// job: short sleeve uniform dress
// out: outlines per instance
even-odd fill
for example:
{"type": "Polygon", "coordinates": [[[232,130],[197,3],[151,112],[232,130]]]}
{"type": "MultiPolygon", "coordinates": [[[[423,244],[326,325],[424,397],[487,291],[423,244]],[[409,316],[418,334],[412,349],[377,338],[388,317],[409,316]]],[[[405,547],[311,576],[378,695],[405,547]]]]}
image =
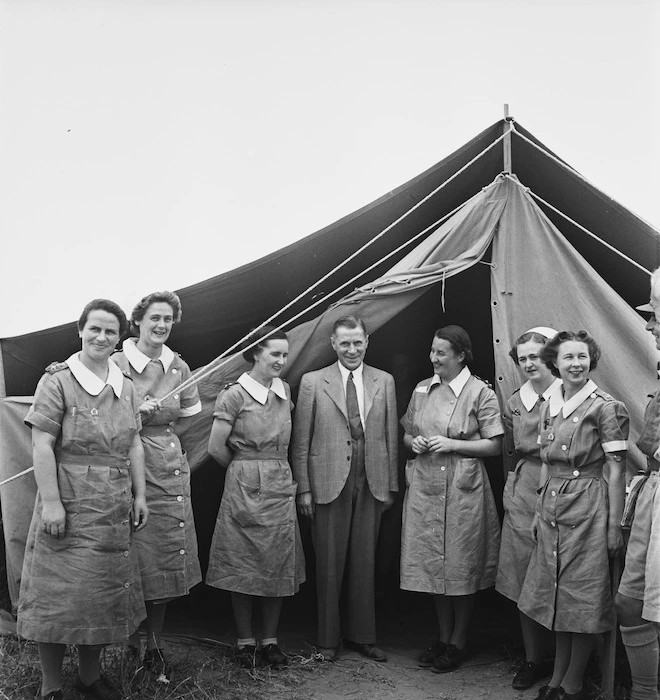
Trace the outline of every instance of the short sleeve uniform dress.
{"type": "Polygon", "coordinates": [[[227,471],[224,490],[211,545],[206,583],[217,588],[256,596],[277,597],[293,595],[305,579],[305,564],[296,511],[295,498],[297,484],[293,481],[287,453],[291,432],[291,413],[293,406],[288,385],[278,378],[274,379],[269,390],[246,374],[218,395],[213,418],[231,423],[232,429],[227,443],[234,455],[227,471]]]}
{"type": "MultiPolygon", "coordinates": [[[[482,459],[454,453],[444,454],[427,452],[416,456],[407,469],[408,488],[404,499],[401,562],[401,589],[453,596],[467,595],[492,586],[495,580],[500,539],[499,521],[489,480],[482,459]]],[[[465,368],[451,383],[442,383],[436,375],[419,383],[413,392],[407,412],[401,422],[407,434],[429,437],[440,434],[453,439],[468,440],[497,437],[504,433],[497,397],[490,388],[465,368]]]]}
{"type": "Polygon", "coordinates": [[[629,424],[628,414],[624,405],[599,389],[591,379],[584,387],[562,405],[561,391],[556,393],[542,406],[540,418],[541,459],[548,467],[548,478],[540,493],[537,504],[538,521],[537,546],[532,555],[518,603],[522,612],[547,628],[558,632],[601,633],[613,628],[615,619],[611,590],[607,541],[608,515],[608,493],[603,471],[606,453],[626,450],[629,424]]]}
{"type": "Polygon", "coordinates": [[[83,365],[76,354],[63,363],[52,365],[39,382],[34,402],[24,422],[57,437],[55,451],[59,492],[66,514],[65,534],[60,540],[41,530],[41,502],[38,494],[27,542],[20,591],[17,630],[25,638],[44,643],[95,645],[122,642],[135,631],[146,614],[140,583],[137,554],[132,544],[132,490],[129,451],[141,426],[138,399],[132,383],[111,360],[107,382],[102,381],[83,365]]]}
{"type": "MultiPolygon", "coordinates": [[[[145,453],[146,495],[150,514],[148,525],[133,537],[138,552],[144,596],[147,601],[163,601],[185,595],[202,579],[198,555],[198,548],[191,499],[190,468],[173,425],[177,419],[198,414],[202,410],[196,385],[171,396],[153,415],[144,419],[140,435],[145,453]]],[[[167,346],[163,346],[160,358],[153,360],[139,350],[134,339],[127,339],[123,344],[121,352],[111,358],[132,378],[141,402],[148,398],[157,399],[175,390],[191,374],[188,365],[167,346]]]]}
{"type": "Polygon", "coordinates": [[[556,379],[542,395],[538,395],[528,381],[508,399],[504,412],[504,419],[507,442],[512,442],[515,451],[516,463],[515,469],[508,474],[503,495],[504,516],[496,586],[496,590],[513,601],[518,601],[531,555],[536,545],[531,533],[531,529],[537,500],[541,469],[540,448],[538,441],[538,430],[541,405],[556,391],[560,391],[561,380],[556,379]]]}

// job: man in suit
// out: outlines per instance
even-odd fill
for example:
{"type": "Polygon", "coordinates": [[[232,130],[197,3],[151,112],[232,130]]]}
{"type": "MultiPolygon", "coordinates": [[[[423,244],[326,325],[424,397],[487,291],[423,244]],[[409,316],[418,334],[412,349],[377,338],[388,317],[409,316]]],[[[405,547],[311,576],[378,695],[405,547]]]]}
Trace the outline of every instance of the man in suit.
{"type": "Polygon", "coordinates": [[[345,585],[345,645],[374,660],[387,661],[385,653],[376,646],[374,583],[375,553],[382,512],[393,502],[392,492],[398,491],[397,458],[398,427],[394,379],[391,375],[362,363],[369,343],[364,322],[349,315],[335,322],[330,341],[339,361],[323,369],[305,374],[301,380],[295,416],[291,453],[293,474],[298,484],[297,504],[300,513],[312,519],[312,535],[316,557],[318,621],[318,651],[326,660],[334,661],[340,641],[340,593],[345,585]]]}

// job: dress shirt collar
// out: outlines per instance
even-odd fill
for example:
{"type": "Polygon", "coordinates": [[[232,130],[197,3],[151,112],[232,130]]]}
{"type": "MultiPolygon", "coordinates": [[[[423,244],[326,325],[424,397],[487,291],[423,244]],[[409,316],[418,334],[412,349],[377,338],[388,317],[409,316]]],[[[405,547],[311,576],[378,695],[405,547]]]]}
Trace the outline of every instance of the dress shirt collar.
{"type": "Polygon", "coordinates": [[[581,389],[573,396],[565,402],[562,390],[558,390],[551,395],[550,402],[550,415],[554,417],[561,411],[564,418],[569,416],[588,398],[589,398],[598,387],[593,380],[589,379],[583,388],[581,389]]]}
{"type": "Polygon", "coordinates": [[[352,371],[353,377],[355,382],[362,382],[363,376],[364,363],[362,362],[359,367],[354,370],[350,370],[338,361],[337,364],[338,365],[344,387],[345,387],[348,380],[348,376],[352,371]]]}
{"type": "Polygon", "coordinates": [[[279,377],[273,378],[270,388],[267,388],[258,382],[246,372],[241,375],[237,381],[256,401],[263,405],[267,404],[268,392],[271,391],[281,399],[286,400],[287,396],[283,381],[279,377]]]}
{"type": "MultiPolygon", "coordinates": [[[[528,412],[532,411],[538,400],[539,396],[533,388],[531,381],[527,381],[521,387],[519,393],[523,405],[528,412]]],[[[556,378],[542,394],[543,399],[547,401],[558,387],[562,384],[561,379],[556,378]]]]}
{"type": "Polygon", "coordinates": [[[66,362],[74,377],[86,392],[94,396],[98,396],[106,385],[110,385],[118,399],[121,397],[123,386],[124,377],[120,369],[112,360],[108,360],[108,375],[106,381],[102,380],[86,367],[84,366],[79,357],[79,353],[75,353],[66,360],[66,362]]]}
{"type": "MultiPolygon", "coordinates": [[[[123,342],[122,347],[127,359],[132,367],[140,374],[141,374],[152,359],[145,354],[138,348],[136,339],[132,338],[128,338],[123,342]]],[[[175,356],[173,351],[167,346],[163,344],[161,354],[156,360],[161,362],[165,372],[167,372],[173,361],[175,356]]]]}

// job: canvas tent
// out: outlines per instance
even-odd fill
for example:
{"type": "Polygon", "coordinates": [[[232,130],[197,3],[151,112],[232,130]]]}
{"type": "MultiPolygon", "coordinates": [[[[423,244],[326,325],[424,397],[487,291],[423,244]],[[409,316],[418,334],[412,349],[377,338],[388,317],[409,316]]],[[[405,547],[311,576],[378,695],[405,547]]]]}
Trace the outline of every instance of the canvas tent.
{"type": "MultiPolygon", "coordinates": [[[[520,380],[507,354],[512,339],[534,325],[590,330],[603,345],[603,359],[593,378],[606,390],[625,401],[631,413],[633,436],[639,432],[646,395],[655,388],[655,349],[634,306],[648,299],[648,271],[660,264],[660,233],[596,188],[556,156],[520,125],[506,119],[494,124],[438,164],[387,195],[318,232],[257,261],[180,291],[184,312],[183,322],[173,332],[170,344],[194,367],[205,365],[255,327],[289,305],[276,319],[289,332],[291,351],[286,377],[295,389],[302,373],[332,361],[328,340],[333,319],[351,313],[364,317],[371,334],[368,362],[394,373],[401,414],[415,382],[429,374],[428,348],[435,327],[459,322],[471,334],[475,351],[474,372],[492,381],[501,397],[509,396],[520,380]]],[[[205,453],[213,404],[220,387],[246,368],[238,355],[199,383],[204,409],[185,437],[194,474],[193,497],[202,558],[208,546],[223,479],[205,453]]],[[[74,323],[0,341],[6,395],[13,397],[30,396],[44,368],[52,360],[65,358],[79,347],[74,323]]],[[[1,489],[10,585],[15,595],[33,481],[25,476],[1,489]]],[[[0,480],[30,465],[29,434],[21,423],[30,399],[9,397],[1,403],[0,480]]],[[[495,469],[489,470],[496,491],[502,488],[495,469]]]]}

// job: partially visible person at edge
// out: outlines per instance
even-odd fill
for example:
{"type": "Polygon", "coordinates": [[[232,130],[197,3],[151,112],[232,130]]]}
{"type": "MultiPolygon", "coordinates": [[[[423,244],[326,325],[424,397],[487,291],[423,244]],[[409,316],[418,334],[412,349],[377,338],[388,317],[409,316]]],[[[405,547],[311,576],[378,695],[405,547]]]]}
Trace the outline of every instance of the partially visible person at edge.
{"type": "MultiPolygon", "coordinates": [[[[143,666],[157,675],[170,673],[162,651],[161,638],[167,601],[188,594],[193,586],[201,581],[190,489],[190,470],[179,439],[192,417],[202,410],[196,386],[188,387],[161,403],[160,399],[177,388],[191,373],[187,364],[165,344],[170,335],[173,325],[181,320],[181,302],[176,294],[166,291],[153,293],[143,298],[134,308],[131,317],[131,330],[139,336],[125,340],[121,351],[111,358],[132,379],[139,395],[142,424],[140,435],[145,454],[146,493],[150,516],[150,526],[136,535],[135,544],[139,557],[141,577],[147,612],[146,626],[147,636],[143,666]]],[[[140,639],[137,630],[129,642],[134,652],[139,657],[140,639]]]]}
{"type": "Polygon", "coordinates": [[[26,547],[19,602],[17,631],[23,637],[38,642],[43,682],[38,699],[59,700],[63,698],[62,664],[67,644],[78,645],[79,671],[75,689],[88,699],[117,700],[122,696],[101,674],[100,653],[103,645],[125,642],[145,616],[136,551],[132,544],[132,530],[142,530],[149,516],[145,496],[144,455],[140,437],[139,399],[132,383],[109,357],[127,326],[126,315],[116,303],[98,298],[86,305],[77,324],[83,348],[64,362],[51,364],[37,386],[33,404],[24,421],[32,427],[34,470],[38,492],[26,547]]]}
{"type": "MultiPolygon", "coordinates": [[[[555,329],[537,326],[522,334],[515,342],[509,354],[527,381],[508,399],[503,411],[505,430],[505,452],[513,456],[512,469],[508,475],[503,496],[504,515],[496,587],[498,592],[517,603],[531,556],[536,544],[531,534],[541,470],[540,449],[538,442],[538,429],[540,408],[561,385],[561,380],[553,375],[540,358],[540,352],[545,343],[556,334],[555,329]]],[[[552,665],[542,659],[551,646],[551,636],[547,629],[520,612],[520,622],[526,658],[514,677],[512,685],[514,689],[525,689],[533,685],[535,681],[551,673],[552,665]]]]}
{"type": "Polygon", "coordinates": [[[519,611],[556,633],[556,650],[553,674],[548,684],[539,689],[538,700],[581,700],[588,696],[582,680],[594,643],[594,636],[612,629],[616,621],[611,591],[609,559],[620,555],[624,549],[620,525],[625,493],[625,470],[629,421],[626,406],[600,389],[588,376],[596,367],[602,352],[593,337],[583,330],[578,332],[561,331],[541,349],[541,358],[554,374],[562,379],[562,389],[551,396],[541,409],[539,425],[542,467],[534,528],[537,546],[532,555],[518,603],[519,611]]]}
{"type": "Polygon", "coordinates": [[[224,490],[211,545],[206,583],[211,586],[230,591],[237,632],[237,660],[242,666],[251,667],[260,661],[277,670],[288,665],[288,658],[281,650],[277,632],[283,597],[295,595],[305,578],[305,565],[295,506],[296,487],[287,458],[292,425],[291,414],[293,407],[289,386],[280,377],[288,359],[288,341],[285,332],[266,326],[251,335],[244,344],[243,356],[253,367],[217,396],[208,451],[220,465],[227,467],[224,490]],[[255,598],[259,600],[262,614],[262,633],[258,651],[252,621],[255,598]]]}
{"type": "MultiPolygon", "coordinates": [[[[660,520],[660,496],[658,471],[660,467],[660,388],[656,390],[646,408],[643,428],[637,444],[640,449],[647,457],[647,472],[632,483],[624,514],[624,526],[630,527],[624,570],[615,599],[622,639],[631,669],[632,683],[631,700],[658,700],[658,678],[660,618],[660,520]]],[[[645,327],[654,337],[656,348],[660,350],[660,267],[652,273],[650,302],[637,308],[651,315],[645,327]]]]}
{"type": "Polygon", "coordinates": [[[401,589],[430,593],[433,597],[440,635],[418,658],[418,665],[438,673],[448,672],[458,667],[468,656],[467,635],[477,591],[494,586],[500,540],[499,521],[483,458],[500,454],[503,428],[499,405],[495,394],[484,382],[472,375],[467,366],[473,359],[471,339],[462,327],[451,325],[435,331],[429,356],[434,370],[433,376],[420,382],[414,390],[406,414],[400,421],[405,431],[404,444],[416,457],[406,467],[408,487],[404,502],[401,554],[401,589]]]}
{"type": "Polygon", "coordinates": [[[297,503],[300,514],[312,520],[312,535],[316,557],[317,603],[318,620],[317,651],[324,660],[331,662],[336,659],[343,631],[344,645],[367,658],[381,662],[387,661],[387,655],[376,643],[375,594],[375,556],[382,514],[393,502],[393,493],[398,490],[397,447],[398,430],[394,379],[390,374],[363,363],[370,340],[364,322],[353,315],[336,320],[329,340],[338,360],[323,369],[307,373],[301,379],[291,452],[293,472],[298,483],[297,503]],[[341,621],[340,604],[342,597],[345,603],[345,617],[341,621]]]}

